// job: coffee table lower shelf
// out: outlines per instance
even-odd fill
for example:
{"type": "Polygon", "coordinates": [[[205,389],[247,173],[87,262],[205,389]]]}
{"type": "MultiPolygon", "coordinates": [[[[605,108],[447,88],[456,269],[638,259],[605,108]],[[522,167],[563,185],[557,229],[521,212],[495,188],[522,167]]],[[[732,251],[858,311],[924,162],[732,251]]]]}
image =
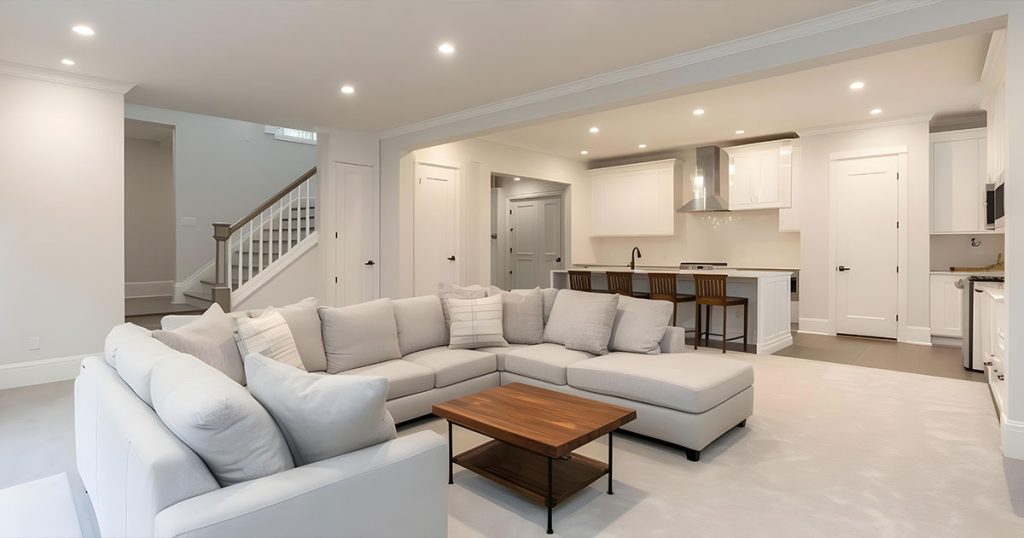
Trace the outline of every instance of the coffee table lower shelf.
{"type": "MultiPolygon", "coordinates": [[[[452,462],[516,491],[531,501],[543,505],[547,504],[548,484],[548,457],[497,440],[493,440],[453,457],[452,462]]],[[[557,505],[608,473],[609,469],[607,463],[573,453],[564,458],[554,458],[552,462],[552,503],[557,505]]]]}

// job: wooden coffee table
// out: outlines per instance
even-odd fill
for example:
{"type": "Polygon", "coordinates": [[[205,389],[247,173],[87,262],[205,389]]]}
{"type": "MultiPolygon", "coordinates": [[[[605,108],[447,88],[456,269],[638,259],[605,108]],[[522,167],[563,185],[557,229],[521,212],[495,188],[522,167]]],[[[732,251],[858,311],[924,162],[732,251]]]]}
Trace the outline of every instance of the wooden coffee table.
{"type": "Polygon", "coordinates": [[[635,410],[608,404],[519,383],[513,383],[434,405],[433,414],[448,420],[449,448],[449,484],[453,484],[453,464],[457,464],[516,491],[531,500],[547,507],[547,534],[553,534],[552,508],[606,474],[608,478],[608,495],[613,494],[612,469],[612,435],[614,430],[636,418],[635,410]],[[489,436],[494,440],[457,455],[452,455],[452,424],[489,436]],[[571,451],[608,434],[608,462],[604,463],[571,451]]]}

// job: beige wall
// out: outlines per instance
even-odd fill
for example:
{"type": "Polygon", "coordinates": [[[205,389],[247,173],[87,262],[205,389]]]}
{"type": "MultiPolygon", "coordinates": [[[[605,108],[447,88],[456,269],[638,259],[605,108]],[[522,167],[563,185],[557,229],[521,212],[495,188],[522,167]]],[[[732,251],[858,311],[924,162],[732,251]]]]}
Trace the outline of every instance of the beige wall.
{"type": "Polygon", "coordinates": [[[125,138],[125,283],[160,282],[175,282],[175,197],[173,167],[173,136],[161,141],[155,141],[129,138],[125,138]]]}

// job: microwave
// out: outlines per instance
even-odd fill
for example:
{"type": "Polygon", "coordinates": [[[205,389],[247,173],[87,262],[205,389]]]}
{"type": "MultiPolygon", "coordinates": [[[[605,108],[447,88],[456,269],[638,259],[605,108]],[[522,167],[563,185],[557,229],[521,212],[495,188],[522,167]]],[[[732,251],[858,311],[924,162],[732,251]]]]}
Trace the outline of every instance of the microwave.
{"type": "Polygon", "coordinates": [[[1003,228],[1004,224],[1004,195],[1005,183],[1001,182],[997,184],[987,184],[986,191],[986,229],[994,230],[1003,228]]]}

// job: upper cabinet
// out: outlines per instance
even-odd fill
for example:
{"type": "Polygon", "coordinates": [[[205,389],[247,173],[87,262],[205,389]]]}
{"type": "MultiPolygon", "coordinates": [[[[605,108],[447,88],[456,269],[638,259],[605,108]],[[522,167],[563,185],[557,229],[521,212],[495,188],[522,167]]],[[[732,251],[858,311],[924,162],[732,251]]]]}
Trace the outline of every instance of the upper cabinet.
{"type": "Polygon", "coordinates": [[[987,113],[987,161],[986,174],[988,182],[998,184],[1006,180],[1007,133],[1005,96],[1006,88],[1005,30],[999,30],[992,33],[982,75],[982,80],[985,89],[982,104],[987,113]]]}
{"type": "Polygon", "coordinates": [[[670,236],[675,234],[675,158],[652,162],[595,169],[589,172],[591,192],[591,235],[604,237],[619,236],[670,236]]]}
{"type": "Polygon", "coordinates": [[[985,231],[986,225],[987,152],[985,128],[931,134],[931,217],[932,233],[972,233],[985,231]]]}
{"type": "Polygon", "coordinates": [[[785,140],[725,148],[729,158],[729,182],[728,191],[729,209],[734,211],[741,210],[780,208],[791,207],[793,146],[791,141],[785,140]]]}

